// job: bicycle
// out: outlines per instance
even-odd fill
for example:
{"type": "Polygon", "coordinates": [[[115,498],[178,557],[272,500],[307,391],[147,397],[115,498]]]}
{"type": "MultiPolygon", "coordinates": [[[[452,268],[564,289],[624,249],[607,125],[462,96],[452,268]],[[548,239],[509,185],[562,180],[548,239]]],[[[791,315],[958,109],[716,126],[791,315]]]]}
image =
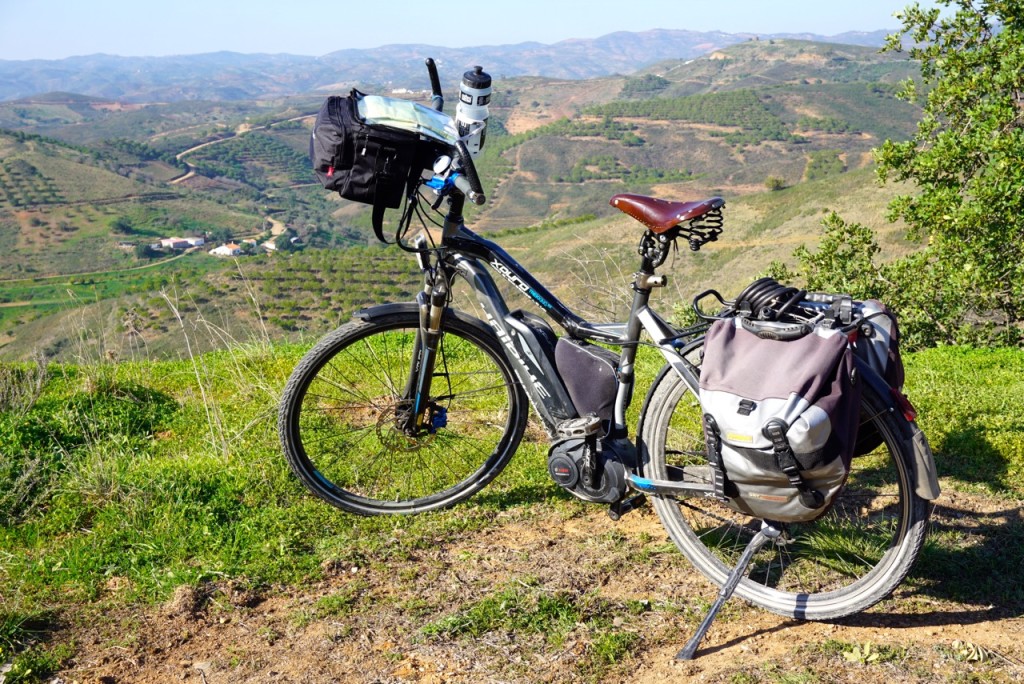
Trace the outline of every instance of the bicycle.
{"type": "MultiPolygon", "coordinates": [[[[698,392],[703,336],[713,318],[693,304],[702,317],[698,324],[678,329],[648,306],[653,291],[667,283],[656,271],[680,238],[694,251],[722,234],[722,198],[679,203],[635,195],[615,195],[611,203],[643,224],[631,310],[625,323],[594,323],[577,315],[502,248],[468,229],[462,216],[466,201],[483,203],[485,196],[470,155],[459,142],[408,200],[395,240],[416,257],[425,283],[415,302],[386,304],[365,309],[317,343],[297,365],[284,390],[279,417],[280,438],[290,467],[311,492],[333,506],[361,515],[420,513],[450,507],[480,491],[502,471],[522,440],[531,403],[550,439],[549,471],[556,482],[581,499],[607,505],[614,520],[650,498],[671,540],[699,571],[723,588],[718,605],[734,591],[745,600],[782,616],[825,621],[862,611],[889,595],[906,577],[923,544],[934,486],[934,463],[911,416],[882,379],[866,370],[861,412],[862,432],[873,435],[878,446],[855,459],[845,488],[827,513],[812,522],[769,526],[767,536],[755,522],[724,505],[710,484],[698,392]],[[564,329],[566,339],[617,347],[613,400],[605,421],[580,412],[551,352],[550,327],[537,316],[509,308],[487,266],[564,329]],[[625,416],[634,391],[636,354],[641,343],[655,348],[666,362],[646,392],[633,442],[625,416]],[[435,209],[447,201],[438,241],[426,230],[410,245],[400,239],[428,201],[435,209]],[[455,282],[468,286],[483,314],[481,319],[450,307],[455,282]]],[[[443,102],[432,63],[428,60],[437,111],[443,102]]]]}

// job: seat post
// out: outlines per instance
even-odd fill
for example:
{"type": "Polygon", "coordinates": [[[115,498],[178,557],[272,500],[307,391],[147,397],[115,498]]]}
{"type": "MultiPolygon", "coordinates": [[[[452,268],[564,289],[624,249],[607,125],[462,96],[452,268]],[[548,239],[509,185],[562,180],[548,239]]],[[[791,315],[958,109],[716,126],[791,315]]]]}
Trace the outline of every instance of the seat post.
{"type": "MultiPolygon", "coordinates": [[[[642,326],[639,314],[647,308],[653,287],[657,286],[654,273],[656,265],[642,247],[639,251],[641,256],[640,266],[634,277],[632,285],[634,296],[626,326],[625,339],[631,341],[638,341],[642,331],[642,326]]],[[[635,379],[635,361],[638,345],[628,344],[622,347],[618,369],[619,391],[615,405],[614,426],[618,432],[625,434],[627,427],[625,416],[625,410],[631,402],[635,379]]]]}

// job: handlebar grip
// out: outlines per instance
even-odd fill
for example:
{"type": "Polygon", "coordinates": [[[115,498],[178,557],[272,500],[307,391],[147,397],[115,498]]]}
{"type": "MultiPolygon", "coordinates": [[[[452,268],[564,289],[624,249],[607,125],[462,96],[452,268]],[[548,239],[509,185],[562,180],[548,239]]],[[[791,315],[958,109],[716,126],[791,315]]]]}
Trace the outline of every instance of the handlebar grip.
{"type": "Polygon", "coordinates": [[[811,332],[811,326],[805,323],[786,324],[772,321],[754,321],[745,317],[740,317],[740,323],[743,328],[763,339],[782,341],[789,341],[801,338],[811,332]]]}
{"type": "Polygon", "coordinates": [[[457,189],[463,193],[470,202],[479,205],[483,205],[486,201],[486,197],[481,193],[474,191],[470,182],[466,176],[462,175],[456,175],[453,182],[457,189]]]}
{"type": "Polygon", "coordinates": [[[433,59],[428,57],[425,62],[427,68],[432,90],[432,106],[437,111],[442,111],[443,107],[443,97],[437,68],[433,59]]]}
{"type": "Polygon", "coordinates": [[[461,163],[462,171],[469,183],[470,189],[473,194],[479,197],[478,201],[470,197],[470,193],[465,193],[475,204],[483,204],[486,200],[485,195],[474,164],[471,154],[463,141],[459,140],[455,145],[455,149],[461,163]]]}

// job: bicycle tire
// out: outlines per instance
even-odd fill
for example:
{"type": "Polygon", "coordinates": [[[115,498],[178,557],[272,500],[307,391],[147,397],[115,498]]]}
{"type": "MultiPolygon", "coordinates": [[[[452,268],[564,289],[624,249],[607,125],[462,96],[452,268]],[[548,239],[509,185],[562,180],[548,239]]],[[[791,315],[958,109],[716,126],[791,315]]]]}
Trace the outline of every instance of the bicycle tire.
{"type": "MultiPolygon", "coordinates": [[[[847,483],[829,511],[813,522],[788,524],[789,543],[770,542],[755,556],[747,575],[737,587],[736,595],[775,614],[807,620],[831,620],[863,611],[891,594],[909,572],[923,544],[931,506],[915,493],[913,483],[913,455],[904,418],[892,410],[870,387],[865,386],[861,408],[862,432],[877,431],[878,447],[853,460],[847,483]]],[[[760,523],[715,499],[654,497],[652,503],[672,541],[697,569],[720,587],[760,523]]],[[[706,461],[699,403],[684,381],[673,371],[662,372],[647,395],[639,429],[645,471],[654,479],[667,478],[667,466],[687,466],[698,475],[706,461]]]]}
{"type": "Polygon", "coordinates": [[[290,468],[310,491],[328,503],[349,512],[365,515],[418,513],[450,507],[479,491],[500,473],[514,453],[525,430],[528,402],[495,335],[481,322],[454,310],[446,311],[430,397],[433,406],[444,408],[446,415],[433,430],[412,438],[397,428],[397,414],[403,406],[401,396],[410,373],[413,344],[419,327],[419,310],[411,307],[364,320],[355,319],[326,336],[305,355],[293,372],[283,392],[278,421],[280,439],[290,468]]]}

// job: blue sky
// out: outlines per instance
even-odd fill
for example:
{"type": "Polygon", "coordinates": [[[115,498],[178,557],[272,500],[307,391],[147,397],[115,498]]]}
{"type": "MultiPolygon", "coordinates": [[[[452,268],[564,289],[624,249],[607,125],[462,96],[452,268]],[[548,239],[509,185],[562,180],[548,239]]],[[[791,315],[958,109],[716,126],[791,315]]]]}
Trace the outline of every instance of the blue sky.
{"type": "Polygon", "coordinates": [[[520,0],[513,2],[451,0],[447,2],[395,0],[373,2],[285,0],[0,0],[0,59],[58,59],[70,56],[103,53],[130,56],[159,56],[220,51],[320,55],[344,48],[367,48],[396,43],[415,43],[455,47],[504,44],[532,41],[550,43],[571,38],[592,38],[619,30],[638,31],[656,28],[755,33],[810,32],[829,35],[851,30],[892,29],[898,25],[892,15],[910,0],[860,0],[851,3],[831,0],[520,0]]]}

